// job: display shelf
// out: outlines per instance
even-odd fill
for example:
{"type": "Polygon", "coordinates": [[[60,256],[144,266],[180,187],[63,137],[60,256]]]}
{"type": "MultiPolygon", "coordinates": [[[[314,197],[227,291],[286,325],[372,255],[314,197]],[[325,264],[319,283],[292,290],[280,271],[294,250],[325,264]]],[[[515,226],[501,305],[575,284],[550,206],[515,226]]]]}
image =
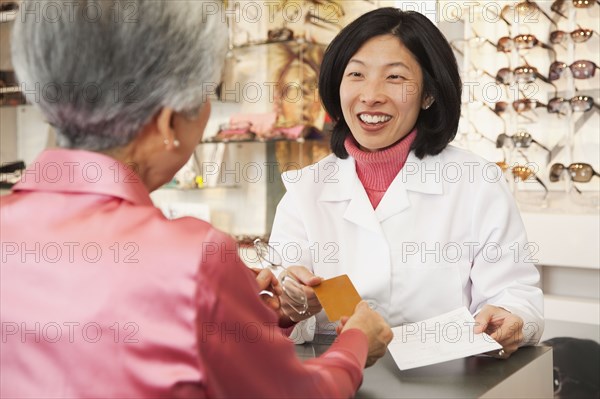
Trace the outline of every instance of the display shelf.
{"type": "MultiPolygon", "coordinates": [[[[571,204],[570,208],[555,207],[555,208],[533,210],[531,206],[526,212],[522,209],[521,214],[527,233],[529,242],[535,243],[539,250],[535,257],[540,265],[591,269],[600,270],[600,251],[597,246],[600,241],[600,214],[598,210],[584,207],[576,208],[571,204]],[[574,213],[578,211],[582,213],[574,213]]],[[[570,204],[568,200],[570,196],[564,193],[551,193],[558,198],[563,197],[563,204],[570,204]]]]}
{"type": "Polygon", "coordinates": [[[7,94],[20,93],[22,92],[20,86],[10,86],[8,87],[0,87],[0,94],[7,94]]]}
{"type": "Polygon", "coordinates": [[[311,141],[315,139],[308,139],[302,138],[294,139],[278,138],[276,139],[254,139],[232,140],[218,140],[208,139],[203,141],[198,145],[213,144],[232,144],[255,143],[266,143],[287,142],[293,142],[302,143],[306,141],[311,141]]]}
{"type": "Polygon", "coordinates": [[[549,320],[555,320],[567,322],[587,324],[595,326],[600,326],[600,304],[598,300],[549,295],[545,295],[544,299],[545,313],[545,318],[549,320]]]}
{"type": "Polygon", "coordinates": [[[0,12],[0,23],[4,23],[14,21],[16,17],[16,10],[12,10],[8,11],[4,11],[0,12]]]}

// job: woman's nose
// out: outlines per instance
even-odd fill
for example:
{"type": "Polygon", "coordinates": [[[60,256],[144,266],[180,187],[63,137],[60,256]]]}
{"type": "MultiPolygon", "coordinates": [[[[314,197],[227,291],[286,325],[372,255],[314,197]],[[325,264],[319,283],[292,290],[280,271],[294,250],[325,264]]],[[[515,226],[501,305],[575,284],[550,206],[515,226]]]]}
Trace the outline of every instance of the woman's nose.
{"type": "Polygon", "coordinates": [[[386,102],[386,97],[378,83],[368,83],[364,85],[359,98],[362,103],[366,105],[370,106],[386,102]]]}

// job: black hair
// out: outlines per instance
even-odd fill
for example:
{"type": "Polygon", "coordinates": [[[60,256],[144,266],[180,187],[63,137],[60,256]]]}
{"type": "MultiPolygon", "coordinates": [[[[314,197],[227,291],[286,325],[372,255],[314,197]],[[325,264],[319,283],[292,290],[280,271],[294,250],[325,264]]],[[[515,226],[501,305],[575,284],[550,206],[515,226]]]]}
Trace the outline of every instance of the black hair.
{"type": "Polygon", "coordinates": [[[325,109],[335,123],[331,139],[331,149],[336,156],[343,159],[349,157],[344,145],[345,138],[351,133],[342,113],[339,90],[345,69],[352,56],[369,40],[374,37],[388,34],[397,37],[416,59],[422,69],[424,94],[434,97],[434,102],[429,109],[420,111],[416,124],[417,135],[411,147],[417,157],[421,159],[426,155],[435,155],[441,152],[456,135],[460,116],[462,85],[455,56],[447,40],[435,25],[425,15],[412,11],[403,11],[389,6],[366,13],[348,25],[335,37],[326,50],[320,70],[319,83],[319,94],[325,109]]]}

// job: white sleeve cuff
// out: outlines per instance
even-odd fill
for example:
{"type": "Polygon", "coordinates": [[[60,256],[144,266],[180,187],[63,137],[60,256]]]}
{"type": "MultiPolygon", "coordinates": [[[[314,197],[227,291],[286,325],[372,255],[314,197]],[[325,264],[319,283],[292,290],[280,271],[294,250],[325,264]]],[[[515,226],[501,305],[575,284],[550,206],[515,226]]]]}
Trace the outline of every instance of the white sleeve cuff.
{"type": "Polygon", "coordinates": [[[288,338],[296,345],[302,344],[306,342],[312,342],[314,338],[316,327],[316,318],[317,317],[313,316],[296,324],[294,328],[288,338]]]}

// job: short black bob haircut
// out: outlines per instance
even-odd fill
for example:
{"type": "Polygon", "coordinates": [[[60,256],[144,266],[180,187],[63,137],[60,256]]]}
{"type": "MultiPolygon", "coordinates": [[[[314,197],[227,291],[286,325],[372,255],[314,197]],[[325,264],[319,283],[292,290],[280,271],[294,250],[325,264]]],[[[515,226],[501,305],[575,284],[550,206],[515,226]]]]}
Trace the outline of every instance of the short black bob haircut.
{"type": "Polygon", "coordinates": [[[343,160],[349,156],[343,144],[347,136],[351,133],[342,113],[339,90],[345,69],[352,56],[371,38],[383,35],[392,35],[398,38],[413,55],[421,67],[423,76],[423,93],[434,97],[435,101],[429,109],[420,111],[416,124],[418,132],[411,148],[420,159],[427,155],[437,155],[456,137],[460,116],[462,85],[455,56],[445,37],[431,21],[421,14],[413,11],[403,11],[389,6],[366,13],[348,25],[335,37],[326,50],[320,70],[319,83],[319,94],[325,109],[335,123],[331,139],[331,148],[334,154],[343,160]]]}

